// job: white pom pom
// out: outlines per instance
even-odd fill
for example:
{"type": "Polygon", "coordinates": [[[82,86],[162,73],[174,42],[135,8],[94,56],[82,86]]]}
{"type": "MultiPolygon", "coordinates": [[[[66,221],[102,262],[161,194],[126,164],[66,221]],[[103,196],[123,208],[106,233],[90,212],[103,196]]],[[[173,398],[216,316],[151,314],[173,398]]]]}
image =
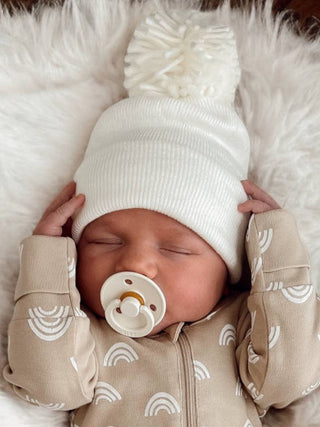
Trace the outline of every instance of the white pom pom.
{"type": "Polygon", "coordinates": [[[169,96],[174,98],[197,97],[204,96],[213,97],[220,101],[230,103],[234,101],[235,91],[240,79],[240,70],[235,40],[232,31],[226,26],[215,26],[208,23],[208,15],[204,12],[200,12],[193,10],[175,10],[168,12],[161,11],[147,17],[145,21],[137,28],[129,45],[125,61],[125,86],[130,96],[152,95],[169,96]]]}

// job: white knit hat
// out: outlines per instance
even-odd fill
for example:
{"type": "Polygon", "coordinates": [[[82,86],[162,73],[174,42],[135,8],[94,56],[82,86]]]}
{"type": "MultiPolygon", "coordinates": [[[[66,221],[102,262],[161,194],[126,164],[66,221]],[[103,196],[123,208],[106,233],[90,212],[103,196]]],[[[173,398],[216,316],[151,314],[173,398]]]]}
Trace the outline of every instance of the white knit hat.
{"type": "Polygon", "coordinates": [[[249,139],[246,129],[233,108],[234,95],[240,76],[236,46],[232,32],[227,28],[201,24],[207,17],[207,13],[188,11],[159,12],[147,18],[137,29],[128,49],[125,84],[130,97],[115,104],[105,111],[98,121],[91,136],[85,157],[75,175],[78,193],[86,194],[85,205],[73,222],[73,237],[77,243],[87,224],[107,213],[130,208],[145,208],[168,215],[193,230],[211,245],[226,263],[233,283],[240,279],[247,216],[238,213],[237,206],[247,198],[240,181],[246,178],[249,158],[249,139]]]}

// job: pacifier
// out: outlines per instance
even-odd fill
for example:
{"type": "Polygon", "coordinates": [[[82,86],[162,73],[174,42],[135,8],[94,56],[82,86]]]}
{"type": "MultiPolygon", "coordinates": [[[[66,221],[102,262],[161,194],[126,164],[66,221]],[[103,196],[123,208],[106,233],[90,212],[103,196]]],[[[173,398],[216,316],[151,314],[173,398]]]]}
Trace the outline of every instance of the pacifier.
{"type": "Polygon", "coordinates": [[[166,300],[161,290],[157,284],[145,276],[141,274],[133,272],[120,272],[109,277],[104,283],[100,292],[100,297],[101,303],[105,311],[105,317],[107,322],[114,330],[123,335],[136,338],[148,335],[152,330],[164,317],[166,309],[166,300]]]}

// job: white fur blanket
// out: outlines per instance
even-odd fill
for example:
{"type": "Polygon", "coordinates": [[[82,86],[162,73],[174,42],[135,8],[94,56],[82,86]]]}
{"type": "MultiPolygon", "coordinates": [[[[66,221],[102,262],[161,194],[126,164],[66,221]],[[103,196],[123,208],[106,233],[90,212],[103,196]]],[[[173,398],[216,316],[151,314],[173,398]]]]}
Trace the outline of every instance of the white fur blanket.
{"type": "MultiPolygon", "coordinates": [[[[12,17],[5,13],[0,14],[0,224],[0,336],[1,340],[0,369],[6,362],[6,330],[13,308],[13,294],[18,272],[18,245],[20,240],[31,232],[45,207],[61,187],[71,179],[84,151],[90,133],[99,115],[105,108],[126,95],[123,86],[123,60],[128,42],[138,20],[152,9],[170,4],[179,7],[190,7],[189,1],[156,2],[151,0],[130,6],[130,0],[67,0],[63,8],[45,8],[33,15],[22,13],[12,17]]],[[[280,26],[280,17],[274,23],[271,17],[271,5],[268,1],[265,10],[248,13],[232,10],[228,4],[212,13],[212,22],[220,22],[230,25],[234,30],[239,48],[242,73],[239,95],[239,111],[248,127],[252,143],[250,177],[274,196],[280,204],[295,213],[302,237],[309,249],[313,268],[313,283],[320,289],[320,39],[310,42],[293,34],[286,26],[280,26]]],[[[0,379],[0,424],[6,427],[35,426],[51,427],[67,425],[67,415],[61,412],[51,412],[22,402],[12,395],[4,381],[0,379]]],[[[263,424],[269,427],[285,426],[297,427],[320,426],[319,391],[286,410],[269,414],[263,424]]]]}

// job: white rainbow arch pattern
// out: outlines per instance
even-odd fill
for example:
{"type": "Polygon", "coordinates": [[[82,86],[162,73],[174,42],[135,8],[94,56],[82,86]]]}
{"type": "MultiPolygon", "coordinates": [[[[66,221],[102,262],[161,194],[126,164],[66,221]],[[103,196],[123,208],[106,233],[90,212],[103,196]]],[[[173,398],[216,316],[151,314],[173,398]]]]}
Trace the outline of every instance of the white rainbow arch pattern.
{"type": "Polygon", "coordinates": [[[269,328],[271,329],[270,330],[268,340],[269,349],[273,348],[277,342],[280,336],[280,326],[273,326],[269,328]]]}
{"type": "Polygon", "coordinates": [[[227,346],[232,343],[234,343],[235,345],[236,339],[236,331],[234,326],[230,324],[226,324],[221,331],[219,337],[219,345],[222,346],[227,346]]]}
{"type": "Polygon", "coordinates": [[[258,239],[261,253],[263,253],[267,251],[271,243],[273,236],[273,230],[274,229],[270,228],[267,230],[263,230],[263,231],[258,233],[258,239]]]}
{"type": "Polygon", "coordinates": [[[259,412],[259,418],[263,418],[267,413],[267,410],[263,410],[260,414],[259,412]]]}
{"type": "Polygon", "coordinates": [[[153,395],[149,400],[146,406],[145,411],[145,417],[157,416],[160,411],[163,410],[167,412],[170,415],[176,414],[181,412],[180,406],[176,400],[173,396],[165,392],[160,392],[153,395]]]}
{"type": "Polygon", "coordinates": [[[73,355],[71,358],[70,356],[70,361],[72,365],[76,372],[78,372],[78,365],[73,355]]]}
{"type": "Polygon", "coordinates": [[[207,315],[205,319],[208,320],[209,320],[217,314],[221,309],[221,307],[219,308],[215,311],[214,311],[208,315],[207,315]]]}
{"type": "Polygon", "coordinates": [[[250,383],[247,387],[250,392],[251,395],[255,402],[261,400],[264,396],[264,395],[259,393],[259,392],[254,384],[255,383],[250,383]]]}
{"type": "Polygon", "coordinates": [[[293,303],[297,304],[301,304],[307,301],[311,295],[313,291],[313,286],[311,285],[299,285],[291,287],[285,288],[281,290],[286,299],[293,303]]]}
{"type": "Polygon", "coordinates": [[[26,395],[26,400],[31,403],[37,406],[41,407],[55,411],[61,410],[66,405],[63,403],[55,403],[57,404],[51,403],[47,404],[41,403],[36,399],[30,398],[29,395],[26,395]]]}
{"type": "Polygon", "coordinates": [[[250,342],[247,349],[248,353],[248,359],[249,363],[254,364],[256,364],[259,360],[260,359],[259,355],[255,353],[252,342],[250,340],[250,342]]]}
{"type": "Polygon", "coordinates": [[[64,335],[69,328],[72,321],[72,317],[68,317],[69,313],[69,306],[55,306],[52,310],[46,311],[40,307],[30,308],[28,311],[30,318],[28,321],[29,326],[35,335],[39,337],[41,340],[48,341],[53,341],[58,339],[64,335]]]}
{"type": "Polygon", "coordinates": [[[73,312],[74,312],[74,316],[77,317],[79,317],[86,318],[87,316],[84,311],[83,311],[78,307],[74,307],[73,312]]]}
{"type": "Polygon", "coordinates": [[[316,383],[312,385],[302,392],[302,395],[305,396],[309,394],[319,387],[320,385],[320,378],[316,383]]]}
{"type": "Polygon", "coordinates": [[[195,360],[193,360],[194,370],[195,374],[195,378],[199,381],[205,380],[206,379],[210,379],[210,374],[207,368],[204,364],[199,361],[195,360]]]}
{"type": "Polygon", "coordinates": [[[68,258],[68,277],[71,278],[75,276],[76,270],[75,263],[75,259],[73,258],[68,258]]]}
{"type": "Polygon", "coordinates": [[[249,328],[247,331],[245,336],[244,339],[246,339],[250,336],[252,332],[252,328],[249,328]]]}
{"type": "Polygon", "coordinates": [[[235,394],[237,396],[242,396],[243,394],[243,389],[242,384],[240,378],[241,377],[238,377],[236,385],[236,389],[235,394]]]}
{"type": "Polygon", "coordinates": [[[120,394],[114,387],[109,384],[105,382],[99,381],[96,386],[95,390],[95,394],[94,401],[96,405],[102,400],[105,400],[111,403],[121,400],[122,398],[120,394]]]}
{"type": "Polygon", "coordinates": [[[251,270],[251,281],[253,285],[255,281],[258,273],[259,271],[262,267],[262,258],[260,257],[253,259],[253,262],[251,270]]]}
{"type": "Polygon", "coordinates": [[[283,282],[279,281],[281,282],[270,282],[268,288],[267,286],[266,291],[275,291],[283,288],[283,282]]]}
{"type": "Polygon", "coordinates": [[[254,214],[252,214],[249,220],[248,226],[247,229],[246,237],[246,241],[249,242],[249,237],[252,223],[254,219],[254,214]]]}
{"type": "Polygon", "coordinates": [[[138,355],[137,354],[131,346],[126,343],[122,342],[121,342],[114,344],[108,351],[104,358],[103,366],[116,366],[119,361],[122,360],[128,363],[131,363],[139,359],[138,355]]]}

